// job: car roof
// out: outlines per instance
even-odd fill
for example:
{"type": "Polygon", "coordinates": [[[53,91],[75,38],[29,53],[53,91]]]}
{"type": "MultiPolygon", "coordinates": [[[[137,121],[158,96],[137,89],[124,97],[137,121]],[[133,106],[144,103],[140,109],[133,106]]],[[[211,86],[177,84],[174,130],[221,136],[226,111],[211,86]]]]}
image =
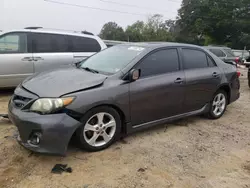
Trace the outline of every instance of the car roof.
{"type": "Polygon", "coordinates": [[[231,48],[224,46],[204,46],[204,48],[211,49],[231,49],[231,48]]]}
{"type": "Polygon", "coordinates": [[[14,32],[25,32],[42,33],[57,34],[66,35],[79,36],[83,37],[92,38],[99,38],[99,37],[94,35],[86,34],[79,32],[74,31],[70,32],[71,31],[58,30],[46,29],[41,28],[37,29],[22,29],[12,30],[8,30],[1,32],[0,33],[1,34],[9,33],[14,32]]]}
{"type": "Polygon", "coordinates": [[[130,43],[120,44],[122,46],[138,46],[146,48],[152,48],[169,47],[190,47],[201,48],[203,47],[195,45],[182,43],[166,42],[138,42],[134,43],[132,42],[128,42],[130,43]]]}

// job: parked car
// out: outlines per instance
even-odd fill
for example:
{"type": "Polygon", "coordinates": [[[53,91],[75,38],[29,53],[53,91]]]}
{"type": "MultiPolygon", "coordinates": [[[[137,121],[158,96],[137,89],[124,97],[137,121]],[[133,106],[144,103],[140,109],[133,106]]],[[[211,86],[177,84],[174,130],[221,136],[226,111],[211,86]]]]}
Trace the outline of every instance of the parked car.
{"type": "Polygon", "coordinates": [[[243,59],[248,59],[250,55],[249,52],[250,51],[244,50],[232,50],[232,51],[236,57],[241,57],[243,59]]]}
{"type": "Polygon", "coordinates": [[[74,33],[52,30],[48,30],[40,28],[27,28],[29,29],[16,30],[4,32],[0,34],[0,88],[9,87],[14,87],[21,83],[25,78],[34,74],[34,73],[52,69],[58,67],[75,63],[100,51],[106,48],[106,46],[102,40],[97,36],[79,33],[74,33]]]}
{"type": "Polygon", "coordinates": [[[236,57],[240,57],[241,58],[244,65],[246,65],[246,67],[249,67],[250,66],[250,62],[248,62],[249,58],[250,58],[250,54],[249,51],[245,50],[232,50],[234,54],[236,57]]]}
{"type": "Polygon", "coordinates": [[[74,132],[80,146],[89,151],[97,151],[107,148],[123,134],[127,134],[159,124],[194,115],[205,114],[212,119],[220,118],[224,113],[228,104],[232,103],[239,98],[239,81],[235,66],[224,62],[204,48],[192,45],[173,43],[134,43],[118,45],[104,50],[88,58],[76,67],[67,68],[39,73],[27,79],[17,87],[9,103],[9,119],[17,126],[20,135],[19,142],[25,147],[36,152],[59,154],[65,154],[68,144],[74,132]]]}
{"type": "Polygon", "coordinates": [[[227,63],[232,64],[239,64],[243,63],[243,61],[241,57],[237,56],[235,56],[231,48],[220,46],[206,46],[205,48],[207,49],[222,60],[227,63]]]}

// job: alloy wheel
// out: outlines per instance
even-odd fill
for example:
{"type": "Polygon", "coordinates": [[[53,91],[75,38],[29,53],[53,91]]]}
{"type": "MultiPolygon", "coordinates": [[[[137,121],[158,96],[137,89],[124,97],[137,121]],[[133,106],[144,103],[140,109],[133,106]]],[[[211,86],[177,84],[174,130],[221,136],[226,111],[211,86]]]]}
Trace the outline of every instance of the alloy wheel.
{"type": "Polygon", "coordinates": [[[114,117],[110,114],[105,112],[106,113],[102,112],[94,115],[90,118],[89,119],[86,123],[83,130],[83,135],[85,140],[90,146],[97,147],[103,146],[110,142],[113,137],[114,137],[116,130],[116,122],[114,117]]]}
{"type": "Polygon", "coordinates": [[[226,107],[226,98],[224,94],[222,93],[218,93],[215,97],[213,101],[212,108],[213,106],[213,110],[212,110],[214,114],[214,115],[219,116],[223,113],[226,107]]]}

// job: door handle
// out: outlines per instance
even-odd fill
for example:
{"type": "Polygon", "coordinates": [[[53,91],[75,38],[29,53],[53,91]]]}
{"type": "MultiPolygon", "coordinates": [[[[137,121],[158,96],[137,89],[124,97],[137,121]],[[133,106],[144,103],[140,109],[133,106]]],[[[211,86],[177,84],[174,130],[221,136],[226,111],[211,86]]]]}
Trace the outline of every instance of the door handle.
{"type": "Polygon", "coordinates": [[[216,72],[215,71],[212,75],[213,77],[218,78],[219,76],[220,75],[216,72]]]}
{"type": "Polygon", "coordinates": [[[183,83],[183,80],[181,78],[177,78],[174,82],[174,83],[179,84],[183,83]]]}
{"type": "Polygon", "coordinates": [[[32,61],[34,59],[31,57],[26,57],[22,58],[22,61],[32,61]]]}
{"type": "Polygon", "coordinates": [[[42,57],[34,57],[33,60],[35,61],[44,60],[42,57]]]}

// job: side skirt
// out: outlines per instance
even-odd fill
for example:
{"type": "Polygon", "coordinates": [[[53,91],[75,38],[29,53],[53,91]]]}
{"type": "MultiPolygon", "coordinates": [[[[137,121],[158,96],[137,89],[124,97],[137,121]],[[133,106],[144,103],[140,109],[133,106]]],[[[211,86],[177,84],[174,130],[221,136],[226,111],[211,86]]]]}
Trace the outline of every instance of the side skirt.
{"type": "Polygon", "coordinates": [[[198,110],[182,114],[169,117],[153,121],[145,123],[138,125],[132,126],[131,123],[128,123],[127,126],[127,134],[131,134],[131,133],[146,129],[157,125],[162,124],[176,120],[184,118],[191,116],[199,115],[205,113],[209,111],[209,104],[206,104],[204,107],[198,110]]]}

